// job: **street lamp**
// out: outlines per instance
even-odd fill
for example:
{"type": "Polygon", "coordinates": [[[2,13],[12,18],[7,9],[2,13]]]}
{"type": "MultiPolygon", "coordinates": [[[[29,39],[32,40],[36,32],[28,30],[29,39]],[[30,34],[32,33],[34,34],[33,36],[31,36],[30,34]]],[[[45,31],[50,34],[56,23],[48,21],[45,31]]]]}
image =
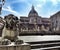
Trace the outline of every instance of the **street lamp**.
{"type": "Polygon", "coordinates": [[[5,2],[5,0],[0,0],[0,16],[1,14],[2,8],[5,2]]]}

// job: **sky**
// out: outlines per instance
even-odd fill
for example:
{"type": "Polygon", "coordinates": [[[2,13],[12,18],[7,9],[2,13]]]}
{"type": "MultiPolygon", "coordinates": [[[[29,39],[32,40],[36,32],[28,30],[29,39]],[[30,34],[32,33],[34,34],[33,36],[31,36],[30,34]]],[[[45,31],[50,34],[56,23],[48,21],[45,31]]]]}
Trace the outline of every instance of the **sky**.
{"type": "Polygon", "coordinates": [[[28,16],[29,13],[31,9],[32,5],[33,5],[36,11],[38,12],[39,16],[46,18],[48,18],[52,15],[58,12],[59,10],[60,12],[60,0],[6,0],[5,3],[5,4],[2,9],[2,13],[1,16],[4,16],[10,14],[14,14],[14,15],[19,17],[22,16],[28,16]]]}

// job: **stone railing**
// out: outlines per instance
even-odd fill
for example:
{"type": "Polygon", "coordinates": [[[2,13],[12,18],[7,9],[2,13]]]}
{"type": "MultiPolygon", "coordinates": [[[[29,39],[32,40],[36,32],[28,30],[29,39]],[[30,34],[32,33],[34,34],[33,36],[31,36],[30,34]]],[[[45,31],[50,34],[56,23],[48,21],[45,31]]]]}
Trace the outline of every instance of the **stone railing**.
{"type": "Polygon", "coordinates": [[[12,46],[4,45],[0,45],[0,50],[30,50],[30,45],[26,45],[22,44],[23,45],[16,45],[12,46]]]}

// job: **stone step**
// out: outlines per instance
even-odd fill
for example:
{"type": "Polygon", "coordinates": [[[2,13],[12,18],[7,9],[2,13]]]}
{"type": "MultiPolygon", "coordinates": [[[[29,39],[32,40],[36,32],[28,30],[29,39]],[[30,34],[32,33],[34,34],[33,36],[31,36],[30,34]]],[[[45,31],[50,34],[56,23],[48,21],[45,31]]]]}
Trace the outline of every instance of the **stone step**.
{"type": "Polygon", "coordinates": [[[27,42],[25,43],[34,44],[41,44],[50,43],[54,43],[58,42],[56,43],[60,42],[60,40],[52,40],[54,41],[50,40],[52,41],[37,41],[31,42],[27,42]]]}
{"type": "Polygon", "coordinates": [[[29,43],[31,45],[31,49],[42,48],[46,48],[51,47],[60,46],[60,40],[55,40],[51,41],[40,41],[30,42],[26,42],[29,43]]]}
{"type": "Polygon", "coordinates": [[[55,44],[45,44],[35,45],[31,45],[31,49],[40,48],[45,48],[49,47],[60,46],[60,43],[55,43],[57,44],[53,43],[55,44]]]}

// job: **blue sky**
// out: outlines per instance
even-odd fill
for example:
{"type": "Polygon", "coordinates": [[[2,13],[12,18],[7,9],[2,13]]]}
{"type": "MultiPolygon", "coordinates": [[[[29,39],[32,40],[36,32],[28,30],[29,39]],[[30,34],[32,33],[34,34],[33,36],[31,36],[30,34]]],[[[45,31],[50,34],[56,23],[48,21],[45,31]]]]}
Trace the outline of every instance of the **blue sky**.
{"type": "Polygon", "coordinates": [[[52,15],[59,11],[60,11],[60,0],[6,0],[4,7],[3,5],[2,15],[0,16],[4,16],[9,14],[13,14],[19,17],[22,16],[28,16],[29,11],[31,10],[31,6],[34,5],[36,11],[38,12],[39,16],[46,17],[48,18],[52,15]]]}

